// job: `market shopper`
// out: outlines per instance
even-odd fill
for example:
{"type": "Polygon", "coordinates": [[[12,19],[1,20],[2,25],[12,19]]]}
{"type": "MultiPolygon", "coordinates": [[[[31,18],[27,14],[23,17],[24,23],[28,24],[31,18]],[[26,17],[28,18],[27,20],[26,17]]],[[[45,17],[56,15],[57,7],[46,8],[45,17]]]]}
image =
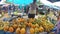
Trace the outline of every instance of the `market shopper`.
{"type": "Polygon", "coordinates": [[[11,9],[12,11],[11,6],[12,5],[9,5],[8,8],[8,15],[11,15],[11,9]]]}
{"type": "Polygon", "coordinates": [[[57,30],[57,34],[60,34],[60,14],[57,19],[57,25],[56,23],[57,30]]]}
{"type": "Polygon", "coordinates": [[[13,13],[15,10],[15,5],[13,4],[12,8],[13,6],[13,13]]]}
{"type": "Polygon", "coordinates": [[[34,18],[36,14],[36,9],[37,7],[36,0],[33,0],[33,4],[32,2],[29,7],[28,18],[34,18]]]}
{"type": "Polygon", "coordinates": [[[0,7],[0,12],[1,10],[1,5],[0,7]]]}

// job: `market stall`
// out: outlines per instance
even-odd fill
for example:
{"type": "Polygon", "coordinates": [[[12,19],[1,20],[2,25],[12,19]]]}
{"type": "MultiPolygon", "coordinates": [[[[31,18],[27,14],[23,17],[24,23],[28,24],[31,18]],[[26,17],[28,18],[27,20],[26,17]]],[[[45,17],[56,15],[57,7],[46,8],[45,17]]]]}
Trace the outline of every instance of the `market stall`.
{"type": "MultiPolygon", "coordinates": [[[[55,34],[57,29],[58,29],[56,28],[57,26],[56,26],[56,23],[57,23],[57,18],[59,15],[60,12],[59,12],[59,9],[56,7],[51,5],[51,4],[49,5],[48,4],[40,3],[40,1],[38,0],[39,2],[37,2],[38,4],[37,4],[38,5],[38,10],[37,10],[38,13],[39,14],[35,15],[35,18],[28,18],[28,13],[23,12],[27,10],[26,8],[29,7],[30,3],[34,2],[32,0],[27,0],[25,1],[25,0],[7,0],[6,3],[8,3],[8,4],[4,4],[2,7],[4,10],[2,10],[3,13],[2,13],[3,16],[0,18],[0,34],[55,34]],[[58,10],[54,10],[55,8],[58,9],[58,10]],[[24,7],[26,10],[24,10],[24,7]],[[4,12],[4,11],[7,11],[7,12],[4,12]],[[6,9],[6,10],[5,9],[6,9]]],[[[41,1],[42,1],[42,0],[41,1]]],[[[0,16],[1,16],[1,15],[0,16]]]]}

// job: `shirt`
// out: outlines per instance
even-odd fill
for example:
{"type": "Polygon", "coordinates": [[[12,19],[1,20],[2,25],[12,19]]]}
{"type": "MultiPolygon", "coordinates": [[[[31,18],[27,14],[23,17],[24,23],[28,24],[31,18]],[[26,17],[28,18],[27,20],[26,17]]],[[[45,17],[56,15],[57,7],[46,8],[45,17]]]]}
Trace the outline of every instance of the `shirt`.
{"type": "Polygon", "coordinates": [[[36,14],[36,11],[37,5],[32,3],[30,6],[29,10],[29,14],[36,14]]]}

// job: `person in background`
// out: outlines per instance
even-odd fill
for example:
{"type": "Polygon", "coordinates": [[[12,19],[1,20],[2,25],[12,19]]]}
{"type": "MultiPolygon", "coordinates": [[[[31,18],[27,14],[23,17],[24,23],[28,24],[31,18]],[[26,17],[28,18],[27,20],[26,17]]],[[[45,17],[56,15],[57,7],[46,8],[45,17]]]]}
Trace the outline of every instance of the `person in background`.
{"type": "Polygon", "coordinates": [[[36,8],[38,8],[36,2],[38,0],[33,0],[33,4],[32,2],[29,7],[28,18],[35,18],[36,12],[36,8]]]}
{"type": "Polygon", "coordinates": [[[0,7],[0,15],[1,13],[1,5],[0,7]]]}
{"type": "Polygon", "coordinates": [[[60,13],[58,17],[57,16],[57,21],[56,25],[57,29],[57,34],[60,34],[60,13]]]}
{"type": "Polygon", "coordinates": [[[22,16],[24,16],[24,5],[22,8],[22,16]]]}
{"type": "Polygon", "coordinates": [[[50,13],[51,9],[49,8],[45,8],[47,9],[46,14],[48,15],[50,13]]]}
{"type": "Polygon", "coordinates": [[[50,10],[49,8],[48,11],[48,15],[50,11],[50,10]]]}
{"type": "Polygon", "coordinates": [[[8,14],[11,15],[11,12],[12,8],[10,4],[8,7],[8,14]]]}
{"type": "Polygon", "coordinates": [[[15,10],[15,5],[13,3],[12,8],[13,6],[13,13],[15,10]]]}
{"type": "Polygon", "coordinates": [[[38,8],[36,8],[36,15],[38,15],[38,8]]]}
{"type": "Polygon", "coordinates": [[[28,14],[29,8],[28,4],[26,7],[26,14],[28,14]]]}
{"type": "Polygon", "coordinates": [[[58,11],[54,11],[53,14],[54,12],[54,16],[58,17],[58,11]]]}

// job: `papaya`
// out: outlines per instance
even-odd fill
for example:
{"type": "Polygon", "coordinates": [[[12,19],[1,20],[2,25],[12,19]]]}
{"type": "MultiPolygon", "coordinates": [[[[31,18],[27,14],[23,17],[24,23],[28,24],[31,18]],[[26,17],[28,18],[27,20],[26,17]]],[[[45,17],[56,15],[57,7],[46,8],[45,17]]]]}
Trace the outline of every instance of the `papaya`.
{"type": "Polygon", "coordinates": [[[9,26],[4,26],[4,31],[8,31],[9,30],[9,26]]]}
{"type": "Polygon", "coordinates": [[[18,27],[17,24],[14,24],[13,27],[15,29],[18,27]]]}
{"type": "Polygon", "coordinates": [[[20,32],[20,28],[17,28],[16,31],[17,34],[21,33],[20,32]]]}
{"type": "Polygon", "coordinates": [[[25,34],[26,31],[25,28],[22,28],[20,31],[21,34],[25,34]]]}
{"type": "Polygon", "coordinates": [[[39,28],[39,32],[43,32],[44,30],[44,29],[41,25],[39,28]]]}
{"type": "Polygon", "coordinates": [[[34,28],[30,28],[30,34],[34,34],[35,31],[34,28]]]}
{"type": "Polygon", "coordinates": [[[9,30],[9,32],[14,32],[14,28],[12,27],[10,27],[9,30]]]}

